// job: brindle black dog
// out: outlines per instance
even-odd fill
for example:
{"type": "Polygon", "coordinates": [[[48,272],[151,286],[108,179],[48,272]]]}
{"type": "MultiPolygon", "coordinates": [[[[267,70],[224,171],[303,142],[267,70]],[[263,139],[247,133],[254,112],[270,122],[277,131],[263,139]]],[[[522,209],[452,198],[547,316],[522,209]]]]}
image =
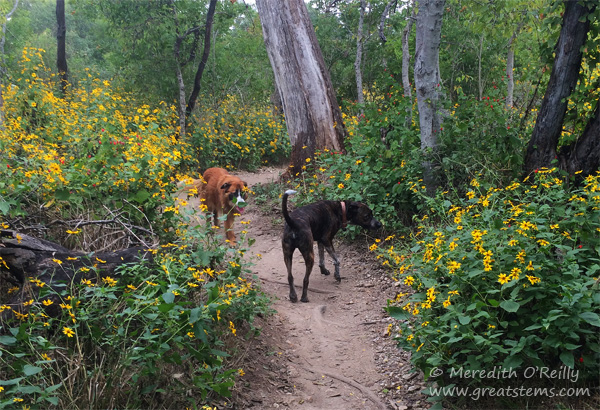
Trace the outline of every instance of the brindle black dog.
{"type": "Polygon", "coordinates": [[[383,225],[374,218],[371,209],[362,203],[351,201],[330,201],[324,200],[301,207],[288,214],[287,205],[287,197],[297,192],[289,189],[284,193],[282,201],[282,212],[286,222],[282,239],[282,246],[285,264],[287,269],[290,292],[289,296],[292,303],[297,301],[297,296],[294,286],[292,271],[292,257],[295,249],[299,249],[304,259],[306,268],[301,299],[302,302],[308,302],[307,294],[310,276],[314,263],[313,243],[317,240],[319,255],[319,266],[322,274],[329,276],[330,272],[325,268],[324,255],[324,248],[334,260],[335,271],[334,276],[337,281],[341,281],[339,270],[340,263],[333,247],[332,240],[339,229],[345,229],[347,222],[372,230],[378,229],[383,225]]]}

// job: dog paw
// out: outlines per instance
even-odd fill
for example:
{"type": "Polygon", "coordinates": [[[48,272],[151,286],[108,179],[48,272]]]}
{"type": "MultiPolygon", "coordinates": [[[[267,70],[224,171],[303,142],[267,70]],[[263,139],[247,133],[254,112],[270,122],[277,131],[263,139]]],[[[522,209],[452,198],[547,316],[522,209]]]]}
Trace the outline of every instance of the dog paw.
{"type": "Polygon", "coordinates": [[[330,275],[330,272],[324,267],[320,267],[320,270],[321,274],[326,275],[324,276],[330,275]]]}

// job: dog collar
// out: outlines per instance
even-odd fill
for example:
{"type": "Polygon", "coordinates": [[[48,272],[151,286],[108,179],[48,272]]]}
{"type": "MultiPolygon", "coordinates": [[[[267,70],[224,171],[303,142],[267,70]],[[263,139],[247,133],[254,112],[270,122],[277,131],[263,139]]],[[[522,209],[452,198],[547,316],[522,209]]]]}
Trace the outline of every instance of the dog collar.
{"type": "Polygon", "coordinates": [[[344,201],[340,202],[342,210],[342,230],[345,230],[347,225],[346,206],[344,201]]]}

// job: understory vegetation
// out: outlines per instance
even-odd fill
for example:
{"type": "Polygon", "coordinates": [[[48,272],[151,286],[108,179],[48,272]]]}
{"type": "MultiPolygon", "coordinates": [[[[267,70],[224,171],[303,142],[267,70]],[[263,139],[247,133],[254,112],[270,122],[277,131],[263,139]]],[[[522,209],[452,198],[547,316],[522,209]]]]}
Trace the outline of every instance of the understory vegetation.
{"type": "MultiPolygon", "coordinates": [[[[97,35],[98,47],[81,34],[72,67],[78,68],[65,95],[59,89],[60,79],[48,65],[56,56],[30,44],[36,35],[54,47],[54,36],[29,30],[47,17],[55,2],[25,2],[28,8],[11,21],[20,35],[7,38],[9,81],[3,82],[0,133],[0,235],[20,245],[24,235],[41,238],[86,255],[85,279],[50,285],[32,277],[18,284],[0,255],[0,408],[212,408],[225,402],[245,375],[234,359],[238,344],[256,332],[256,319],[273,313],[270,302],[251,273],[254,262],[246,253],[254,241],[244,229],[236,247],[231,247],[199,206],[194,210],[180,192],[181,184],[213,165],[235,170],[287,164],[292,151],[284,117],[277,103],[258,16],[242,2],[224,1],[216,18],[215,48],[207,66],[197,109],[186,119],[187,133],[179,137],[179,108],[165,98],[177,89],[174,76],[163,75],[172,52],[172,36],[184,16],[198,34],[198,2],[164,2],[190,8],[184,13],[142,2],[81,1],[75,31],[97,35]],[[153,257],[108,273],[97,254],[136,247],[151,253],[153,257]],[[157,30],[140,39],[119,28],[125,10],[139,33],[157,30]],[[160,20],[164,14],[176,19],[149,28],[147,22],[160,20]],[[113,35],[120,48],[113,49],[113,35]]],[[[489,24],[487,6],[448,1],[445,46],[452,51],[441,53],[441,76],[445,82],[437,150],[424,153],[421,147],[417,99],[401,89],[401,33],[411,11],[404,7],[388,19],[389,41],[367,43],[362,105],[357,103],[353,65],[357,3],[313,1],[312,18],[341,103],[346,131],[345,153],[323,150],[307,160],[299,176],[273,188],[256,189],[255,205],[279,201],[285,185],[300,191],[294,202],[301,205],[322,199],[364,201],[385,226],[372,239],[370,250],[399,286],[396,298],[381,303],[392,321],[385,333],[410,355],[414,370],[424,373],[433,405],[469,408],[473,401],[436,389],[457,387],[505,389],[494,405],[512,408],[545,406],[549,395],[509,395],[511,386],[588,389],[578,396],[561,397],[559,406],[593,408],[598,400],[600,365],[600,172],[583,177],[562,172],[559,163],[523,176],[524,158],[547,82],[560,21],[558,3],[545,15],[528,9],[531,3],[543,11],[550,2],[495,3],[497,20],[489,24]],[[514,28],[501,25],[516,15],[528,16],[525,38],[515,46],[518,57],[512,80],[505,73],[505,48],[514,28]],[[436,196],[428,196],[422,178],[425,153],[442,176],[436,196]],[[507,368],[512,377],[454,377],[507,368]],[[577,372],[577,379],[540,377],[542,371],[577,372]],[[516,100],[505,106],[510,82],[516,100]],[[328,10],[339,3],[339,14],[328,10]]],[[[573,144],[596,113],[600,89],[600,47],[585,56],[578,85],[568,99],[559,148],[573,144]]],[[[370,27],[377,27],[388,1],[376,1],[372,9],[370,27]]],[[[52,272],[64,272],[73,260],[53,258],[52,272]]],[[[365,232],[351,224],[343,235],[352,240],[365,232]]],[[[590,39],[598,40],[596,19],[590,39]]],[[[243,226],[252,223],[240,217],[235,221],[243,226]]],[[[191,63],[183,72],[194,75],[191,63]]],[[[0,1],[3,16],[8,3],[0,1]]]]}

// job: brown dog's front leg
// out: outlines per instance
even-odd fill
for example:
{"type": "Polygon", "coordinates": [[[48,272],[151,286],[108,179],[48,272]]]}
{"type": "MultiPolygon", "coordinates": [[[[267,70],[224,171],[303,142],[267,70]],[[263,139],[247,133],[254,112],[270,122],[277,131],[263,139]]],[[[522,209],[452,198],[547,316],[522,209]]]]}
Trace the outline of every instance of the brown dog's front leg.
{"type": "Polygon", "coordinates": [[[304,276],[302,294],[300,301],[305,303],[309,302],[307,295],[309,283],[309,279],[314,263],[314,254],[312,244],[309,249],[303,252],[302,253],[303,257],[305,261],[306,269],[305,278],[304,276]]]}
{"type": "Polygon", "coordinates": [[[234,215],[233,211],[232,211],[227,214],[227,218],[224,224],[226,233],[226,238],[229,240],[231,245],[235,245],[236,244],[236,240],[234,230],[233,232],[234,215]]]}

